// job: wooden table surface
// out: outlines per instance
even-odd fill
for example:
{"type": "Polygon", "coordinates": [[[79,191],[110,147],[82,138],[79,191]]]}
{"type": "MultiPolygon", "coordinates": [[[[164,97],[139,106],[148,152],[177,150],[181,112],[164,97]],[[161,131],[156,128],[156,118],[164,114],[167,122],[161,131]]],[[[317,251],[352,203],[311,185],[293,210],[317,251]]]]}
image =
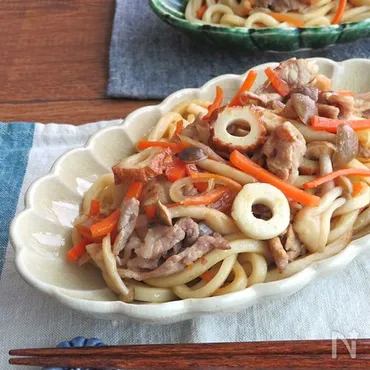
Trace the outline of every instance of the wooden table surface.
{"type": "Polygon", "coordinates": [[[114,0],[0,0],[0,9],[1,38],[0,45],[0,79],[1,83],[0,96],[0,121],[34,121],[46,123],[51,122],[79,124],[105,119],[121,118],[143,105],[151,104],[154,102],[117,99],[110,99],[106,94],[109,75],[109,48],[115,4],[114,0]]]}

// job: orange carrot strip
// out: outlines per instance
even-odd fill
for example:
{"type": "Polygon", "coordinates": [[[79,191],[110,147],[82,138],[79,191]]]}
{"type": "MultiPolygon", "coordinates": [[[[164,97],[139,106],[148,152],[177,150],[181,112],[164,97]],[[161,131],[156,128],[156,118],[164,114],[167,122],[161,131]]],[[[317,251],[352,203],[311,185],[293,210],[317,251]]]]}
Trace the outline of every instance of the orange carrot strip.
{"type": "Polygon", "coordinates": [[[168,148],[175,151],[180,151],[184,149],[186,147],[181,143],[166,142],[158,141],[142,141],[137,144],[137,148],[140,150],[143,150],[151,147],[155,147],[168,148]]]}
{"type": "Polygon", "coordinates": [[[181,206],[181,204],[179,203],[168,203],[170,204],[166,204],[164,205],[168,208],[171,208],[181,206]]]}
{"type": "Polygon", "coordinates": [[[92,199],[90,203],[89,215],[92,217],[95,217],[99,215],[100,213],[100,203],[98,199],[92,199]]]}
{"type": "Polygon", "coordinates": [[[370,176],[370,170],[364,169],[350,168],[348,169],[342,169],[317,178],[314,180],[304,183],[303,186],[304,189],[308,189],[315,188],[323,184],[340,176],[348,176],[352,175],[359,176],[370,176]]]}
{"type": "Polygon", "coordinates": [[[370,119],[358,120],[342,120],[332,119],[316,116],[311,117],[311,126],[313,130],[321,131],[325,131],[333,133],[337,133],[337,127],[341,124],[347,124],[352,127],[352,129],[356,131],[370,128],[370,119]]]}
{"type": "Polygon", "coordinates": [[[208,7],[206,4],[202,6],[197,10],[196,14],[198,19],[202,19],[204,14],[208,8],[208,7]]]}
{"type": "Polygon", "coordinates": [[[98,222],[92,225],[90,229],[92,237],[94,238],[102,236],[106,236],[108,234],[113,231],[113,230],[117,224],[120,217],[120,209],[118,209],[115,211],[109,216],[101,221],[98,222]]]}
{"type": "Polygon", "coordinates": [[[175,159],[172,165],[166,169],[165,173],[167,177],[170,182],[174,182],[186,176],[186,165],[179,160],[175,159]]]}
{"type": "Polygon", "coordinates": [[[352,197],[356,197],[360,193],[363,188],[363,184],[360,182],[356,182],[353,186],[352,197]]]}
{"type": "Polygon", "coordinates": [[[97,237],[95,238],[92,236],[90,227],[85,226],[81,225],[76,225],[76,228],[78,232],[81,236],[84,239],[92,243],[99,243],[102,241],[102,237],[97,237]]]}
{"type": "Polygon", "coordinates": [[[338,94],[342,96],[349,96],[354,97],[355,94],[353,92],[349,91],[341,90],[342,91],[337,91],[338,94]]]}
{"type": "Polygon", "coordinates": [[[145,211],[146,215],[149,220],[152,220],[156,218],[156,206],[154,205],[150,205],[145,207],[145,211]]]}
{"type": "Polygon", "coordinates": [[[208,205],[215,202],[221,198],[229,189],[228,188],[223,186],[215,189],[207,193],[187,198],[182,202],[181,203],[186,206],[195,205],[208,205]]]}
{"type": "Polygon", "coordinates": [[[257,72],[253,70],[250,70],[245,80],[233,98],[228,105],[229,106],[231,107],[240,105],[240,97],[243,92],[248,91],[250,90],[253,85],[255,81],[257,76],[257,72]]]}
{"type": "Polygon", "coordinates": [[[224,213],[228,213],[230,210],[237,194],[229,189],[228,190],[228,191],[223,194],[222,197],[215,202],[211,204],[207,207],[212,208],[224,213]]]}
{"type": "Polygon", "coordinates": [[[285,182],[279,178],[255,163],[248,158],[243,155],[238,151],[234,150],[230,155],[230,159],[233,165],[241,170],[257,179],[258,181],[271,184],[280,190],[288,197],[302,204],[309,206],[318,206],[320,203],[320,198],[314,195],[312,195],[292,185],[285,182]]]}
{"type": "MultiPolygon", "coordinates": [[[[184,167],[186,167],[186,172],[188,176],[192,176],[192,174],[199,173],[199,172],[195,164],[188,164],[184,167]]],[[[202,193],[206,191],[208,187],[208,184],[206,183],[200,182],[198,183],[193,183],[194,187],[200,192],[202,193]]]]}
{"type": "Polygon", "coordinates": [[[71,262],[76,262],[86,251],[86,247],[89,243],[89,241],[83,239],[78,243],[73,246],[67,253],[67,259],[71,262]]]}
{"type": "MultiPolygon", "coordinates": [[[[154,205],[149,205],[144,208],[148,220],[152,220],[156,219],[156,206],[154,205]]],[[[168,208],[181,206],[184,204],[178,203],[171,203],[167,204],[163,204],[168,208]]]]}
{"type": "Polygon", "coordinates": [[[221,106],[223,99],[224,94],[222,89],[220,86],[216,86],[216,95],[214,100],[212,104],[208,106],[208,113],[201,119],[206,120],[208,120],[211,116],[213,112],[221,106]]]}
{"type": "Polygon", "coordinates": [[[178,135],[182,133],[183,129],[183,122],[184,121],[181,120],[177,121],[176,125],[176,129],[174,135],[178,135]]]}
{"type": "Polygon", "coordinates": [[[284,97],[289,94],[289,87],[287,83],[283,80],[280,77],[272,68],[268,67],[265,69],[265,73],[267,76],[272,85],[279,94],[280,95],[284,97]]]}
{"type": "Polygon", "coordinates": [[[135,182],[131,183],[128,189],[124,198],[126,200],[131,198],[135,198],[139,200],[140,200],[144,186],[144,183],[137,181],[139,182],[135,182]]]}
{"type": "Polygon", "coordinates": [[[304,26],[304,22],[293,17],[287,14],[279,13],[274,13],[268,13],[268,15],[269,15],[279,22],[286,22],[291,24],[299,28],[303,28],[304,26]]]}
{"type": "Polygon", "coordinates": [[[202,280],[206,282],[207,283],[213,279],[214,277],[214,275],[209,271],[204,272],[201,276],[200,276],[202,280]]]}
{"type": "Polygon", "coordinates": [[[339,0],[339,4],[336,12],[333,19],[332,20],[331,24],[339,24],[343,16],[347,2],[347,0],[339,0]]]}
{"type": "Polygon", "coordinates": [[[239,192],[242,188],[242,186],[237,182],[224,176],[219,175],[210,173],[195,173],[191,175],[192,179],[197,182],[207,182],[212,179],[216,179],[214,180],[219,184],[220,184],[224,185],[237,192],[239,192]]]}

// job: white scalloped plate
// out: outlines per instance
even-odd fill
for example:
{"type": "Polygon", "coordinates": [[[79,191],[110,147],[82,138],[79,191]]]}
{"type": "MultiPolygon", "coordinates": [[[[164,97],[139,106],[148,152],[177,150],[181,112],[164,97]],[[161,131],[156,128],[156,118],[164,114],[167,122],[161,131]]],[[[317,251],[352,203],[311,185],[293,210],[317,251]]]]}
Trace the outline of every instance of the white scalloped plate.
{"type": "MultiPolygon", "coordinates": [[[[94,317],[104,319],[117,320],[129,317],[143,322],[164,323],[176,322],[208,314],[237,312],[264,300],[291,295],[319,277],[343,269],[358,255],[370,250],[370,236],[364,237],[352,243],[336,256],[312,265],[292,277],[279,281],[255,285],[242,291],[222,296],[199,299],[189,299],[160,304],[128,304],[116,300],[114,295],[106,288],[98,270],[93,268],[81,269],[65,261],[65,254],[70,246],[71,225],[82,199],[84,189],[94,181],[98,175],[110,171],[110,167],[123,157],[133,152],[133,144],[157,122],[159,118],[173,106],[186,99],[213,99],[216,84],[224,89],[226,101],[231,98],[245,77],[231,74],[217,77],[198,89],[187,89],[176,92],[163,101],[160,105],[142,108],[129,115],[121,125],[103,129],[90,138],[85,147],[70,151],[59,158],[48,175],[37,180],[29,189],[26,196],[26,209],[13,220],[10,231],[10,237],[16,253],[16,266],[20,274],[31,286],[54,297],[67,306],[94,317]]],[[[321,72],[333,79],[334,88],[359,92],[370,91],[370,60],[362,59],[355,59],[338,63],[322,58],[313,58],[319,66],[321,72]]],[[[267,64],[253,68],[259,72],[256,86],[265,79],[263,71],[267,64]]]]}

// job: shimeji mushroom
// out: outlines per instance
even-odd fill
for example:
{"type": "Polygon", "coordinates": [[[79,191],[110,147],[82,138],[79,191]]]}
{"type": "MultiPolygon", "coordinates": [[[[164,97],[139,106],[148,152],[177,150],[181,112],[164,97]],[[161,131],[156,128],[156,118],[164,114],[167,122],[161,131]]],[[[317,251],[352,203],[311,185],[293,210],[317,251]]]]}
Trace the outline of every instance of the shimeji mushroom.
{"type": "Polygon", "coordinates": [[[208,157],[204,152],[202,149],[195,147],[188,147],[190,148],[186,148],[179,153],[179,158],[182,162],[187,163],[196,163],[207,158],[208,157]]]}
{"type": "Polygon", "coordinates": [[[304,157],[303,158],[299,167],[299,170],[300,174],[305,175],[313,175],[319,173],[319,164],[317,161],[308,159],[309,158],[304,157]]]}
{"type": "Polygon", "coordinates": [[[206,206],[179,206],[168,208],[159,201],[156,204],[156,215],[162,224],[169,226],[173,226],[173,219],[185,217],[189,217],[198,220],[202,220],[215,232],[225,235],[235,233],[239,231],[234,221],[230,217],[215,209],[204,207],[206,206]]]}
{"type": "MultiPolygon", "coordinates": [[[[320,175],[322,176],[331,173],[333,170],[332,161],[332,157],[335,152],[336,148],[332,143],[325,141],[315,141],[308,144],[307,147],[306,154],[305,154],[308,159],[319,159],[320,175]]],[[[331,189],[335,187],[334,181],[330,181],[322,185],[321,190],[321,194],[323,195],[331,189]]]]}
{"type": "Polygon", "coordinates": [[[340,124],[337,129],[336,150],[333,156],[333,165],[335,169],[343,168],[351,161],[355,158],[358,152],[359,146],[358,138],[352,127],[347,124],[340,124]]]}

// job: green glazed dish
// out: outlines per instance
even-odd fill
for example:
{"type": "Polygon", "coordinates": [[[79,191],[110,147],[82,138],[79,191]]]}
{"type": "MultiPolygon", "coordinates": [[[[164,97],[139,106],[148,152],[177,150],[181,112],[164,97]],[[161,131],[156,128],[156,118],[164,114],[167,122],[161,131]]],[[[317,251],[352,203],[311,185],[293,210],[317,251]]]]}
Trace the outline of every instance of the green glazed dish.
{"type": "Polygon", "coordinates": [[[293,28],[275,28],[253,29],[204,24],[200,22],[191,22],[185,19],[184,14],[187,0],[149,0],[150,5],[153,10],[163,21],[180,30],[192,39],[201,42],[211,43],[219,47],[241,51],[264,51],[285,52],[301,50],[321,49],[331,45],[353,42],[362,38],[369,37],[370,33],[370,19],[359,22],[349,23],[324,27],[293,28]]]}

